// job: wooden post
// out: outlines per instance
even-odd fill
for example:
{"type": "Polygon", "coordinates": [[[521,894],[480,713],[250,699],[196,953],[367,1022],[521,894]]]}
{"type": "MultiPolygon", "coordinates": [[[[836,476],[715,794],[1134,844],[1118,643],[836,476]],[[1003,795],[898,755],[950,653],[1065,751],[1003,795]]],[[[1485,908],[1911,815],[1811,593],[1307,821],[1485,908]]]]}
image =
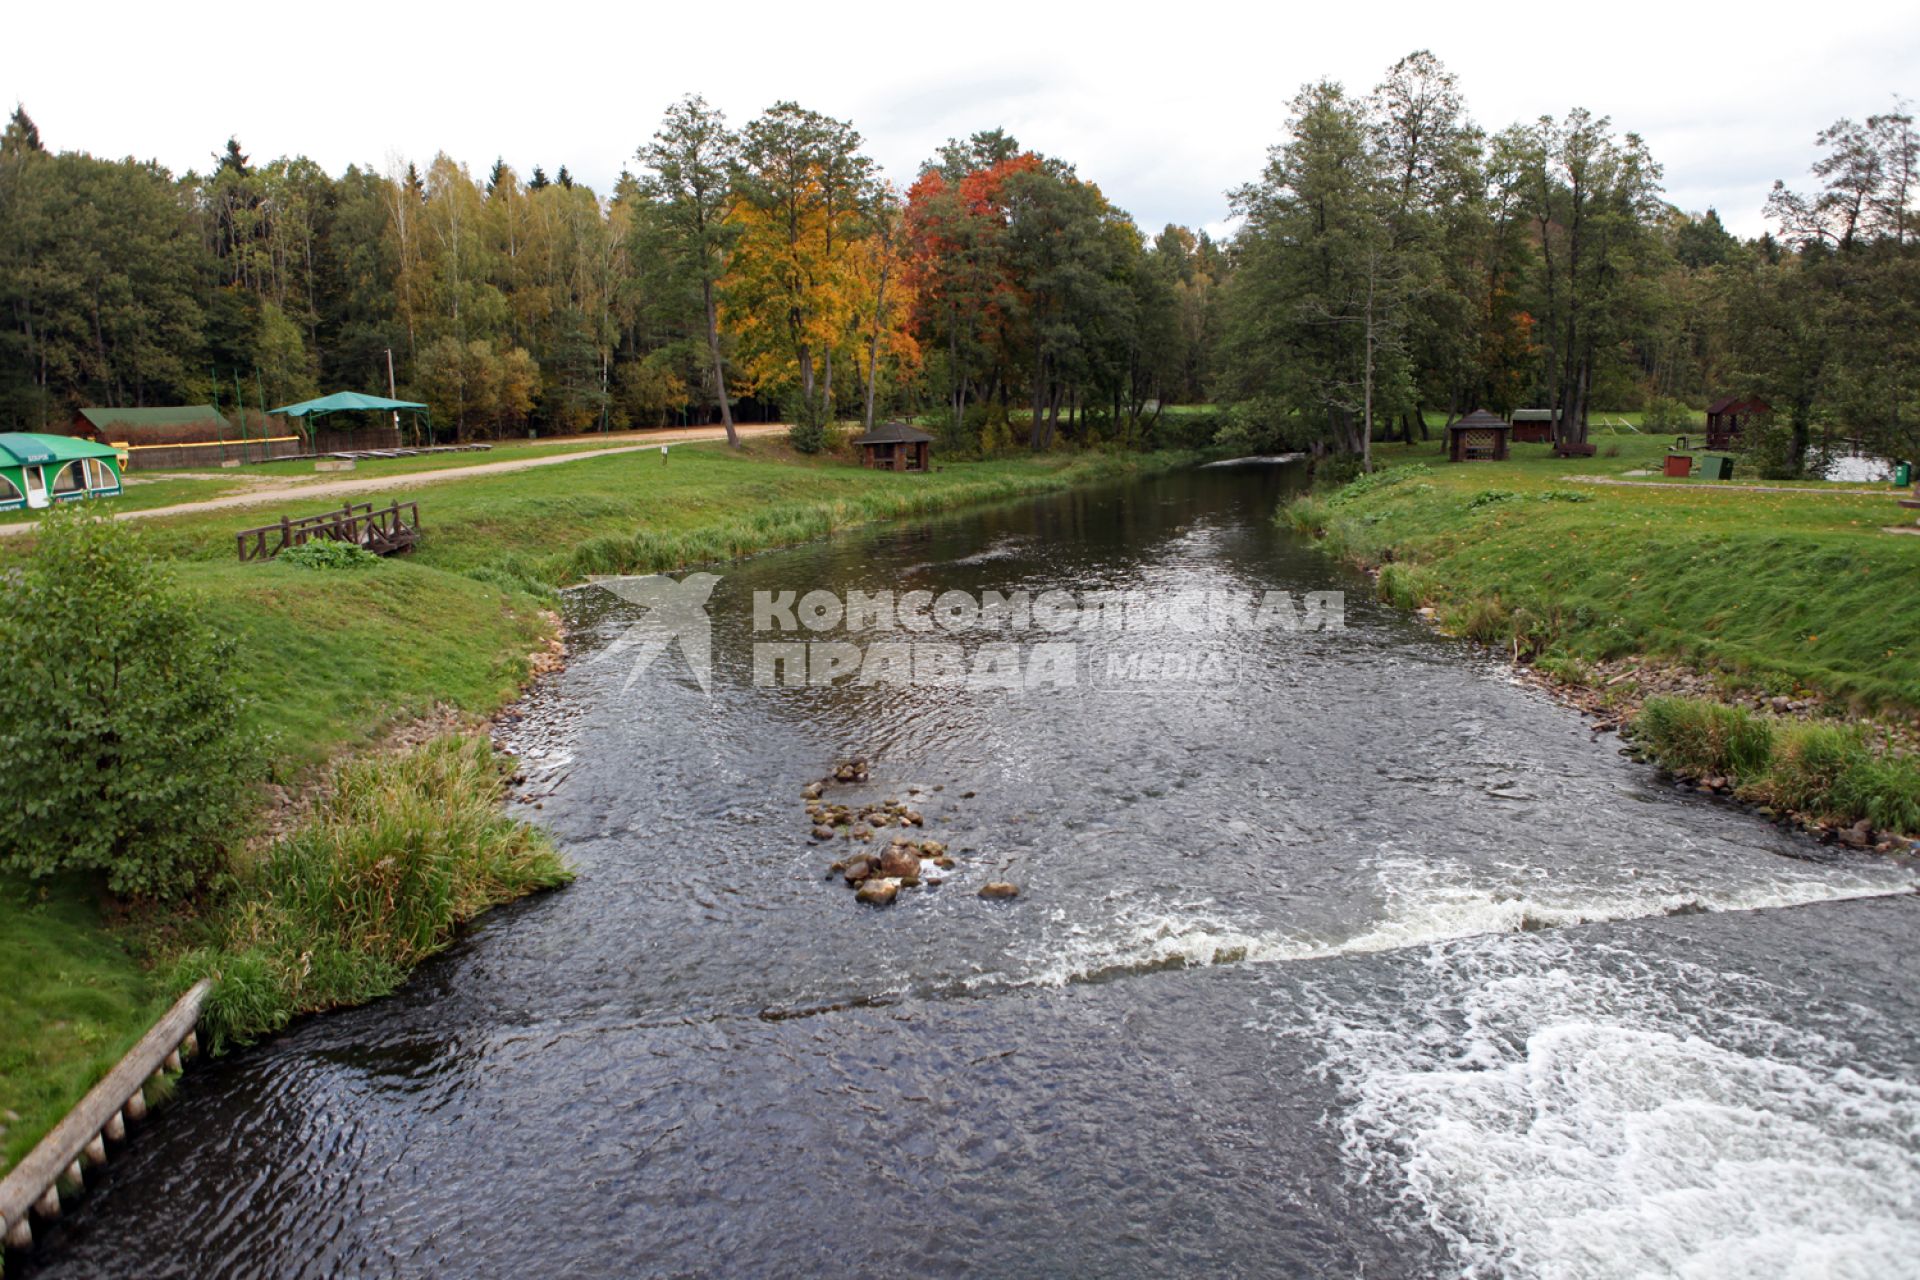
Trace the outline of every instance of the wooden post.
{"type": "Polygon", "coordinates": [[[83,1150],[83,1155],[87,1164],[92,1167],[98,1167],[106,1164],[107,1156],[104,1138],[101,1133],[96,1133],[86,1144],[83,1150]]]}
{"type": "Polygon", "coordinates": [[[23,1251],[31,1248],[33,1239],[30,1220],[24,1215],[8,1224],[5,1241],[7,1247],[23,1251]]]}
{"type": "Polygon", "coordinates": [[[108,1140],[115,1142],[125,1141],[126,1129],[124,1110],[115,1112],[108,1122],[103,1132],[103,1136],[108,1140]]]}
{"type": "Polygon", "coordinates": [[[146,1119],[148,1110],[143,1088],[136,1088],[125,1104],[123,1112],[126,1119],[136,1122],[140,1122],[146,1119]]]}
{"type": "Polygon", "coordinates": [[[42,1218],[50,1220],[59,1218],[61,1210],[61,1205],[57,1187],[49,1183],[32,1207],[42,1218]]]}

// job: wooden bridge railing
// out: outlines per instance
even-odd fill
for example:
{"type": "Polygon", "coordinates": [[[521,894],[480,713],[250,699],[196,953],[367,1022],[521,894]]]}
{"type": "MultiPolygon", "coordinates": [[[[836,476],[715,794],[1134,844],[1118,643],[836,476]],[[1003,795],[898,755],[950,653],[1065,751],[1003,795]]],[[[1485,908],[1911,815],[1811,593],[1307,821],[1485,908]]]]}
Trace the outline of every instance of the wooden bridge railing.
{"type": "Polygon", "coordinates": [[[313,516],[282,519],[276,524],[240,531],[236,536],[239,559],[243,562],[273,558],[288,548],[318,539],[352,543],[380,555],[410,550],[419,537],[420,521],[417,502],[396,502],[377,510],[370,504],[345,504],[342,508],[313,516]]]}

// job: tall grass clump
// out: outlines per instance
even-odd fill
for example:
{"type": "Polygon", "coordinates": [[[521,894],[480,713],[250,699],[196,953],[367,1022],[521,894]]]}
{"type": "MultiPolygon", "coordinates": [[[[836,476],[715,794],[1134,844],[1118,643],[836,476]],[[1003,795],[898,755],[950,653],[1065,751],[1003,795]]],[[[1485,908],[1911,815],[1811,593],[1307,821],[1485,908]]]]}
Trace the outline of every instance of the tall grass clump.
{"type": "Polygon", "coordinates": [[[1634,722],[1635,741],[1673,773],[1696,777],[1721,776],[1744,782],[1753,782],[1766,771],[1774,749],[1774,729],[1767,719],[1745,710],[1702,699],[1679,697],[1648,698],[1634,722]]]}
{"type": "Polygon", "coordinates": [[[364,1001],[392,992],[420,961],[449,944],[459,926],[497,904],[569,881],[572,874],[544,834],[503,812],[504,766],[483,735],[441,738],[409,751],[348,762],[336,770],[331,793],[320,814],[238,874],[219,946],[187,957],[184,978],[215,972],[221,977],[206,1011],[216,1048],[277,1029],[298,1014],[364,1001]]]}
{"type": "Polygon", "coordinates": [[[1909,755],[1875,750],[1858,726],[1781,720],[1698,698],[1658,697],[1647,700],[1632,724],[1635,742],[1668,771],[1687,777],[1725,777],[1734,781],[1744,799],[1812,820],[1849,824],[1865,819],[1878,831],[1920,834],[1920,765],[1909,755]]]}

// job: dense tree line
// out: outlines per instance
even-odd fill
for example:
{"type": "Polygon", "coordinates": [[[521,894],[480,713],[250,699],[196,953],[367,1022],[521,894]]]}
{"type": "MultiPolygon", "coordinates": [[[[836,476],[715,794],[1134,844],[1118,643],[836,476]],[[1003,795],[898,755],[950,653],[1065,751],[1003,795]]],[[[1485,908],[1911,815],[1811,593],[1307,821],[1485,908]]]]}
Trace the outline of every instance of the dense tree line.
{"type": "Polygon", "coordinates": [[[1244,227],[1231,244],[1216,395],[1237,405],[1241,431],[1272,443],[1357,455],[1366,466],[1372,440],[1424,430],[1424,411],[1555,409],[1562,438],[1583,442],[1596,409],[1652,409],[1655,423],[1726,393],[1762,395],[1776,409],[1763,437],[1770,469],[1798,474],[1825,439],[1845,436],[1897,457],[1920,452],[1920,261],[1913,119],[1902,110],[1837,124],[1818,135],[1817,189],[1802,194],[1778,183],[1766,210],[1777,231],[1745,244],[1728,233],[1714,210],[1689,216],[1661,199],[1662,171],[1642,140],[1581,109],[1489,134],[1472,122],[1456,79],[1429,52],[1405,57],[1364,97],[1330,81],[1307,85],[1294,101],[1285,142],[1273,149],[1262,175],[1232,196],[1244,227]]]}
{"type": "Polygon", "coordinates": [[[1325,80],[1304,87],[1262,174],[1230,195],[1242,226],[1225,245],[1175,225],[1149,238],[1066,160],[1034,153],[998,129],[947,142],[902,192],[881,178],[853,125],[784,101],[737,128],[697,96],[674,103],[609,193],[498,161],[480,178],[446,155],[385,173],[353,165],[335,177],[303,157],[258,163],[231,140],[201,175],[47,149],[23,109],[0,137],[0,426],[25,429],[64,419],[73,406],[215,401],[259,407],[336,389],[387,390],[430,401],[439,422],[466,434],[614,429],[733,418],[736,400],[794,422],[802,445],[817,443],[826,422],[917,412],[963,448],[1047,447],[1061,439],[1151,443],[1178,434],[1162,406],[1220,401],[1237,443],[1369,455],[1373,440],[1424,434],[1429,415],[1551,407],[1566,440],[1583,441],[1596,412],[1646,408],[1657,425],[1724,393],[1759,394],[1776,407],[1762,442],[1770,469],[1796,474],[1836,436],[1905,457],[1920,450],[1920,249],[1915,129],[1904,109],[1824,129],[1810,190],[1778,184],[1765,209],[1774,231],[1748,243],[1662,199],[1662,168],[1639,137],[1583,110],[1489,132],[1473,122],[1456,78],[1429,52],[1405,57],[1366,95],[1325,80]]]}
{"type": "Polygon", "coordinates": [[[697,96],[675,103],[607,196],[535,166],[527,180],[501,160],[479,179],[446,154],[387,174],[352,165],[336,177],[302,156],[258,163],[231,139],[202,175],[48,149],[23,109],[0,138],[0,425],[25,430],[64,421],[74,406],[216,402],[255,409],[342,388],[385,394],[390,382],[462,434],[613,429],[717,418],[732,427],[734,401],[746,397],[806,428],[898,410],[938,414],[957,445],[1011,443],[1010,412],[1032,409],[1027,439],[1151,432],[1162,402],[1204,397],[1225,255],[1203,236],[1172,226],[1150,242],[1068,163],[1028,153],[998,131],[947,144],[906,194],[883,182],[852,124],[780,102],[737,130],[697,96]]]}

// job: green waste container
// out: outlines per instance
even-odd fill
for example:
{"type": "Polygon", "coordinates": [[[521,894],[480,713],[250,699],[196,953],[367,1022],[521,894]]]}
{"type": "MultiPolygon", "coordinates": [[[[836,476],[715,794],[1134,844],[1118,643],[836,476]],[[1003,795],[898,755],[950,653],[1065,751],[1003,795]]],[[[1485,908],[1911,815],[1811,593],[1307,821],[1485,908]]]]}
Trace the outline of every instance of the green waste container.
{"type": "Polygon", "coordinates": [[[1732,460],[1726,457],[1714,456],[1704,456],[1699,461],[1701,478],[1708,480],[1730,480],[1732,475],[1732,460]]]}
{"type": "Polygon", "coordinates": [[[1911,483],[1912,477],[1912,463],[1905,461],[1901,461],[1895,465],[1892,484],[1896,487],[1904,487],[1911,483]]]}

